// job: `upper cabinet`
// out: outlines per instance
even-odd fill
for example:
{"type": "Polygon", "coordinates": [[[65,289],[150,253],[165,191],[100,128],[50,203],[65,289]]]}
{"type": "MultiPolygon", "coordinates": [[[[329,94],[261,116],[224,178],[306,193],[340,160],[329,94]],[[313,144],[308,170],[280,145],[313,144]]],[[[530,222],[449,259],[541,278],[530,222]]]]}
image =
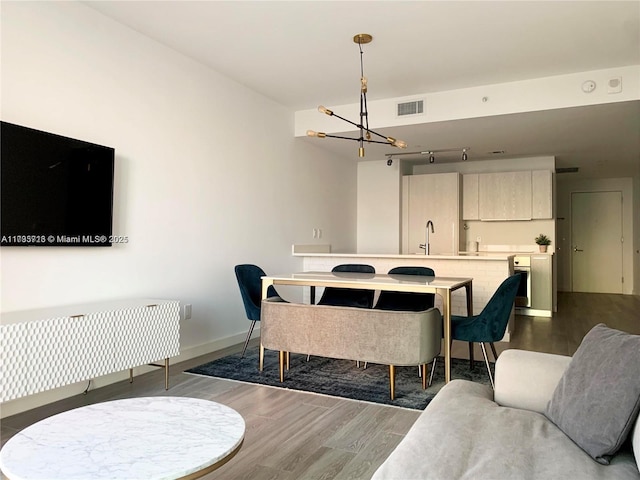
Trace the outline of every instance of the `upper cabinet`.
{"type": "Polygon", "coordinates": [[[429,220],[433,222],[434,232],[429,234],[430,253],[457,253],[459,236],[459,212],[460,178],[458,173],[444,173],[440,174],[411,175],[403,177],[402,228],[402,254],[425,252],[418,245],[426,243],[426,225],[429,220]]]}
{"type": "Polygon", "coordinates": [[[479,214],[481,220],[531,220],[531,171],[519,171],[517,172],[506,172],[479,174],[479,214]]]}
{"type": "Polygon", "coordinates": [[[532,171],[532,218],[537,219],[552,219],[553,215],[552,198],[553,200],[552,172],[548,170],[541,170],[537,171],[532,171]]]}
{"type": "Polygon", "coordinates": [[[463,190],[462,199],[463,220],[480,220],[478,204],[479,194],[479,174],[464,174],[462,177],[462,188],[463,190]]]}
{"type": "Polygon", "coordinates": [[[463,174],[463,220],[505,221],[514,220],[552,219],[552,171],[517,171],[515,172],[503,172],[472,174],[463,174]]]}

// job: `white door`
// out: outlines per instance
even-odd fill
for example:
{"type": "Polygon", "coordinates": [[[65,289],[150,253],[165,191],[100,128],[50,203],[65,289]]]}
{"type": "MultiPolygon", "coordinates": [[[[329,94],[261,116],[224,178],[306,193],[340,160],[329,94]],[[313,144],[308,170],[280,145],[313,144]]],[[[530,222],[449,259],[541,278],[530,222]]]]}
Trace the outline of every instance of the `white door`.
{"type": "Polygon", "coordinates": [[[572,265],[572,291],[577,292],[604,293],[622,293],[622,194],[619,190],[611,192],[573,192],[571,198],[571,216],[572,236],[571,245],[572,265]]]}

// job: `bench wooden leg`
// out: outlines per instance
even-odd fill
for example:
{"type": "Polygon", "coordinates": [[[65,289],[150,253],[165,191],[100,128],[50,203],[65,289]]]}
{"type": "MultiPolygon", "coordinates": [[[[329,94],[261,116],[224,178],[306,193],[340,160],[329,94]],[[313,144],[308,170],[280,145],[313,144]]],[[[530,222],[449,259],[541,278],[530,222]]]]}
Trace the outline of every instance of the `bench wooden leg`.
{"type": "Polygon", "coordinates": [[[279,351],[279,364],[280,382],[284,382],[284,376],[285,358],[286,352],[284,351],[279,351]]]}
{"type": "Polygon", "coordinates": [[[421,371],[422,383],[422,387],[424,391],[427,387],[427,373],[426,364],[422,364],[420,367],[421,371]]]}
{"type": "Polygon", "coordinates": [[[395,396],[395,366],[393,365],[389,365],[389,371],[390,391],[390,396],[391,400],[394,400],[395,396]]]}

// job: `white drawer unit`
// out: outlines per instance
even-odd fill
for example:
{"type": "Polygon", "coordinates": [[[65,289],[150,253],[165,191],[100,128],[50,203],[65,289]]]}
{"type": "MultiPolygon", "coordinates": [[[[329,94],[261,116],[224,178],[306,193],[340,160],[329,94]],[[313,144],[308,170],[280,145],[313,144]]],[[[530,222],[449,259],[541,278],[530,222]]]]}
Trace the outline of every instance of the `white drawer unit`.
{"type": "Polygon", "coordinates": [[[0,322],[0,381],[1,389],[0,401],[4,402],[32,394],[128,369],[131,376],[133,367],[164,360],[165,376],[165,388],[168,388],[168,358],[179,355],[179,302],[171,300],[136,299],[3,313],[0,322]]]}

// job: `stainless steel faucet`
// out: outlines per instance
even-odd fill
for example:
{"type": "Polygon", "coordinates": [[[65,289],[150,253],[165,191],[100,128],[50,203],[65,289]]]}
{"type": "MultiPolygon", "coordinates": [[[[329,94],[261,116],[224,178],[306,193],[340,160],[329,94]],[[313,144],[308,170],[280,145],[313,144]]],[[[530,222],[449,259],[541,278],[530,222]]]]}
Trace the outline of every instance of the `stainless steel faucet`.
{"type": "Polygon", "coordinates": [[[426,224],[426,243],[424,244],[420,244],[419,247],[420,248],[425,250],[425,255],[429,255],[430,253],[430,243],[429,236],[430,238],[429,226],[431,229],[431,233],[434,233],[434,226],[432,221],[428,220],[426,224]]]}

